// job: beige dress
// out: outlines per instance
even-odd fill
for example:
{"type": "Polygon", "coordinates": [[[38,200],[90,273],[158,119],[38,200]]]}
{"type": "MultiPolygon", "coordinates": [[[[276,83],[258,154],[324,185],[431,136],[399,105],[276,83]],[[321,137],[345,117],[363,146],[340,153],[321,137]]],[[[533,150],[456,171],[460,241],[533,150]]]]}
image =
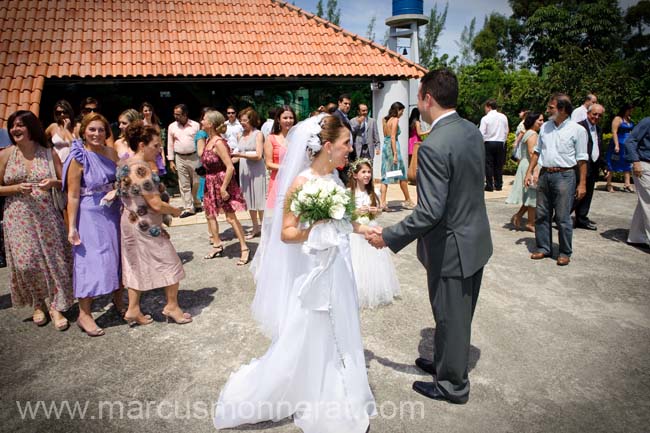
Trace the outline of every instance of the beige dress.
{"type": "Polygon", "coordinates": [[[122,275],[124,287],[145,291],[168,286],[178,283],[185,275],[182,264],[168,234],[162,226],[162,214],[155,211],[147,205],[142,193],[166,194],[164,185],[160,183],[160,179],[157,174],[153,173],[146,162],[132,158],[120,164],[118,168],[117,177],[119,185],[118,192],[123,204],[121,224],[122,275]]]}

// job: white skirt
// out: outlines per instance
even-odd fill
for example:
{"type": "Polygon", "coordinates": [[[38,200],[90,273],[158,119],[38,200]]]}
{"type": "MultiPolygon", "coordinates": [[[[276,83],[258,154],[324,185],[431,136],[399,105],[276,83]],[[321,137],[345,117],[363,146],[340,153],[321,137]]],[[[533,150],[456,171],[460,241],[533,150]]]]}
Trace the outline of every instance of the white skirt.
{"type": "Polygon", "coordinates": [[[371,246],[363,236],[358,234],[350,234],[350,243],[352,262],[357,288],[359,304],[361,308],[373,308],[378,306],[392,303],[394,297],[399,295],[400,291],[399,283],[394,265],[388,249],[377,249],[371,246]]]}

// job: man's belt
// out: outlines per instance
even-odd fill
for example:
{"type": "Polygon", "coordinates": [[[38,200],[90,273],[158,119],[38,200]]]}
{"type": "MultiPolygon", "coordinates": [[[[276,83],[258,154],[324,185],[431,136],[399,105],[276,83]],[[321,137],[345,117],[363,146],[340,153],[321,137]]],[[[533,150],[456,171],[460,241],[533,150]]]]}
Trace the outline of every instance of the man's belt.
{"type": "Polygon", "coordinates": [[[574,167],[542,167],[541,172],[548,172],[552,173],[568,171],[573,170],[576,168],[574,167]]]}

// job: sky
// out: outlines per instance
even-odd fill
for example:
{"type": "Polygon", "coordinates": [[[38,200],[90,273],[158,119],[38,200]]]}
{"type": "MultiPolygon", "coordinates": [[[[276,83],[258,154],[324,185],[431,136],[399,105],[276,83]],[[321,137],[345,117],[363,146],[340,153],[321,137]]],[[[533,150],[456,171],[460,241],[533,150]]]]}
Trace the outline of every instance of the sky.
{"type": "MultiPolygon", "coordinates": [[[[481,30],[485,17],[494,11],[509,16],[512,12],[507,0],[450,0],[445,28],[440,35],[438,57],[447,52],[451,58],[459,53],[457,44],[464,27],[469,25],[473,17],[476,17],[476,32],[481,30]]],[[[339,0],[338,4],[341,9],[341,20],[340,25],[346,30],[366,37],[368,25],[372,17],[376,16],[375,32],[376,36],[375,41],[382,44],[386,29],[385,20],[392,15],[392,0],[339,0]]],[[[318,0],[291,0],[295,5],[310,12],[315,13],[318,0]]],[[[438,5],[438,11],[444,10],[445,1],[424,0],[424,15],[428,15],[436,2],[438,5]]],[[[619,2],[624,12],[631,4],[636,4],[639,0],[623,0],[619,2]]],[[[323,0],[325,7],[328,0],[323,0]]]]}

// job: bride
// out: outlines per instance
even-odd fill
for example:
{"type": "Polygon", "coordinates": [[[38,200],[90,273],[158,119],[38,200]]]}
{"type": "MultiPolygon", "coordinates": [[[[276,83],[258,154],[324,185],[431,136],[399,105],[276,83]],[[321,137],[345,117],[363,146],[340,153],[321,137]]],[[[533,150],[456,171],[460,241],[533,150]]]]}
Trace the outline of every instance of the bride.
{"type": "MultiPolygon", "coordinates": [[[[260,359],[255,359],[232,374],[221,391],[215,410],[214,424],[219,429],[271,420],[276,421],[292,416],[296,425],[305,433],[366,433],[370,417],[376,414],[375,402],[368,382],[360,330],[355,284],[352,271],[347,231],[338,229],[339,225],[323,221],[306,228],[293,213],[285,210],[285,198],[310,179],[319,178],[343,186],[335,172],[335,167],[345,165],[350,151],[349,132],[337,117],[320,115],[305,120],[292,129],[287,137],[288,152],[278,174],[278,194],[270,225],[265,226],[260,245],[261,254],[256,267],[257,292],[253,305],[253,314],[263,330],[272,340],[271,346],[260,359]],[[325,256],[318,246],[324,242],[331,246],[325,256]]],[[[355,232],[364,234],[368,227],[353,223],[355,232]]]]}

